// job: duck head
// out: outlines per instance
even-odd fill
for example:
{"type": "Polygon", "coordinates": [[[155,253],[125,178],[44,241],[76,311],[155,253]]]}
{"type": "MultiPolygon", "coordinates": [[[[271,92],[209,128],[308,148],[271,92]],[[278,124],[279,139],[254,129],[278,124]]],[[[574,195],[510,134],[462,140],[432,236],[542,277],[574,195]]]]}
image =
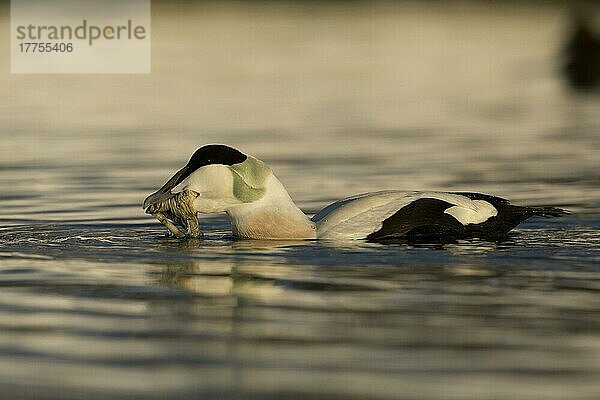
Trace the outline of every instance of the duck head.
{"type": "Polygon", "coordinates": [[[271,169],[264,163],[257,159],[229,146],[215,144],[201,147],[192,156],[186,165],[178,171],[158,190],[147,197],[143,203],[143,208],[147,210],[150,206],[163,203],[179,193],[186,191],[192,191],[198,195],[195,201],[196,212],[205,213],[212,213],[226,211],[229,207],[246,203],[251,203],[260,199],[265,196],[267,179],[272,175],[271,169]]]}
{"type": "Polygon", "coordinates": [[[229,146],[214,144],[201,147],[192,156],[187,164],[173,175],[161,188],[147,197],[142,204],[145,211],[158,217],[171,231],[175,230],[155,212],[166,204],[175,216],[182,214],[189,220],[191,214],[195,220],[196,213],[213,213],[226,212],[230,219],[234,235],[243,238],[266,239],[303,239],[316,237],[315,226],[301,210],[296,206],[283,186],[264,162],[229,146]],[[181,206],[178,202],[180,198],[191,199],[192,203],[181,206]],[[187,209],[184,213],[180,213],[182,207],[187,209]]]}

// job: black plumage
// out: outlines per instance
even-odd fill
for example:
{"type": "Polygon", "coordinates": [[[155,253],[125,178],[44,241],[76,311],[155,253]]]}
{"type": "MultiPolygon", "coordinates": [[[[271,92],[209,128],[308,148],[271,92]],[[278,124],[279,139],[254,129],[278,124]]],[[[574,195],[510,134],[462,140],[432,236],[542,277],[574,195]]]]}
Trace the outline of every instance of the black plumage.
{"type": "Polygon", "coordinates": [[[474,200],[483,200],[495,207],[498,214],[481,223],[464,225],[445,211],[455,205],[442,200],[431,198],[421,198],[403,207],[390,217],[383,221],[382,227],[377,231],[367,236],[367,240],[375,242],[442,243],[450,243],[460,239],[471,238],[477,238],[494,241],[499,241],[505,238],[509,231],[527,219],[533,216],[553,217],[568,214],[566,210],[550,207],[524,207],[512,205],[508,200],[494,196],[479,193],[461,192],[453,193],[474,200]]]}

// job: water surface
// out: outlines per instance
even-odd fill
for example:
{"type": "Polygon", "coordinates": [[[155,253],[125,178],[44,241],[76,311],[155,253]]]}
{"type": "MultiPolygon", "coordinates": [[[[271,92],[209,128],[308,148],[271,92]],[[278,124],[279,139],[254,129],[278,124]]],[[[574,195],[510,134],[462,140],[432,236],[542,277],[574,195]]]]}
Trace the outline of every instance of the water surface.
{"type": "Polygon", "coordinates": [[[556,58],[564,26],[560,9],[539,7],[453,8],[445,6],[327,7],[322,9],[263,6],[168,6],[156,5],[153,18],[153,73],[148,76],[16,76],[0,66],[0,301],[0,393],[8,398],[83,399],[123,398],[308,399],[597,399],[600,395],[600,177],[599,98],[568,92],[557,74],[556,58]],[[311,214],[335,199],[366,191],[388,189],[466,190],[487,192],[511,198],[515,203],[566,207],[575,213],[562,219],[531,219],[500,244],[470,241],[444,246],[381,245],[365,243],[232,241],[228,224],[222,216],[202,218],[205,240],[176,240],[140,209],[143,198],[162,184],[200,145],[213,142],[231,144],[268,162],[302,208],[311,214]]]}

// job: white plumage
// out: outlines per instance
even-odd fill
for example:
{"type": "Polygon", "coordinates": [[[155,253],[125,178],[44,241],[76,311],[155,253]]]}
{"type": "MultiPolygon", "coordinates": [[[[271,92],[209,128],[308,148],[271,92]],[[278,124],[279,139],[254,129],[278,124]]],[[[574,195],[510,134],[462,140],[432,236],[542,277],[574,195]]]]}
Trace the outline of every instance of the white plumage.
{"type": "Polygon", "coordinates": [[[497,210],[490,203],[480,200],[472,200],[464,196],[442,192],[423,192],[381,191],[358,195],[333,203],[316,214],[312,219],[317,224],[318,238],[337,239],[341,238],[354,239],[361,239],[378,230],[382,227],[383,222],[403,207],[418,199],[425,198],[431,198],[445,201],[454,205],[454,206],[444,211],[455,218],[464,225],[484,222],[492,216],[497,215],[497,210]]]}

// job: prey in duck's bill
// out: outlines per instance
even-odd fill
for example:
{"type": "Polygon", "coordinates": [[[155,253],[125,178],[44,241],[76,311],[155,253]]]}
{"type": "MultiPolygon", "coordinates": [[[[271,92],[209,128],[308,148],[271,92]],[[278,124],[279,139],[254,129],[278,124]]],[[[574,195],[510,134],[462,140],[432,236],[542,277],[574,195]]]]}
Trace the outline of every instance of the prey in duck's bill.
{"type": "Polygon", "coordinates": [[[257,239],[363,239],[376,242],[409,242],[446,243],[467,238],[477,238],[493,241],[502,240],[511,229],[532,216],[555,217],[569,213],[565,210],[553,207],[516,206],[499,197],[472,192],[385,191],[362,194],[338,201],[326,207],[310,219],[297,207],[282,184],[263,161],[225,145],[206,145],[197,150],[186,165],[171,177],[165,185],[145,199],[143,206],[146,212],[154,216],[177,237],[197,237],[201,235],[197,217],[198,213],[226,213],[230,220],[234,236],[238,238],[257,239]]]}

